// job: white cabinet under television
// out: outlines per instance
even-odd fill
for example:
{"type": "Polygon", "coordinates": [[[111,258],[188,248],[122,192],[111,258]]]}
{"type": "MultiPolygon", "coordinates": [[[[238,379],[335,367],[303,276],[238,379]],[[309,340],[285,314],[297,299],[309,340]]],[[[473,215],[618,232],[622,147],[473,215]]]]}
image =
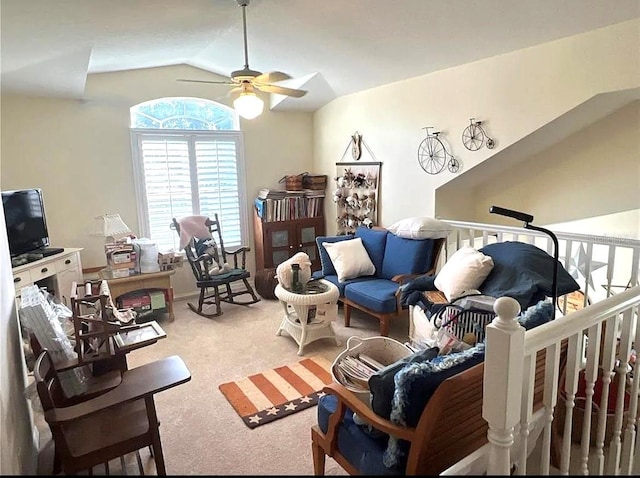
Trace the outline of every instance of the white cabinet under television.
{"type": "Polygon", "coordinates": [[[42,258],[36,261],[21,265],[12,269],[17,298],[20,296],[21,289],[30,285],[37,284],[51,292],[65,305],[70,306],[70,295],[73,282],[82,283],[83,277],[80,253],[83,248],[65,248],[63,252],[42,258]]]}

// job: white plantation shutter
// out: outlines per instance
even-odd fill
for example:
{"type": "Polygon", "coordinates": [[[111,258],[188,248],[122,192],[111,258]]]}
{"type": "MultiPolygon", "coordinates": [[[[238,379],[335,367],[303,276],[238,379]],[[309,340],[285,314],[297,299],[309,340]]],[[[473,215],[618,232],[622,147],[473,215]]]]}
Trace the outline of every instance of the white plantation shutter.
{"type": "Polygon", "coordinates": [[[221,223],[225,245],[242,245],[241,223],[240,219],[239,188],[236,141],[230,139],[210,140],[196,139],[195,146],[198,181],[198,194],[200,214],[213,217],[213,214],[217,212],[221,223]]]}
{"type": "Polygon", "coordinates": [[[246,243],[244,236],[247,226],[242,211],[246,210],[242,182],[242,148],[240,132],[220,131],[185,132],[137,130],[132,130],[136,181],[142,235],[156,241],[161,251],[178,250],[179,246],[177,233],[169,227],[173,217],[179,218],[190,215],[219,216],[225,246],[234,246],[246,243]]]}

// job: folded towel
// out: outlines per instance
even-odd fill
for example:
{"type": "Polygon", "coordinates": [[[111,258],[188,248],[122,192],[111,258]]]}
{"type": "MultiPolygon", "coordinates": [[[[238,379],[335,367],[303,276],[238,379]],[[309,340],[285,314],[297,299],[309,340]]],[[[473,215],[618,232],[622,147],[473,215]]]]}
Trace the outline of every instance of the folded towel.
{"type": "Polygon", "coordinates": [[[184,249],[192,238],[203,239],[203,240],[212,238],[211,233],[206,223],[208,216],[193,215],[195,216],[187,216],[177,221],[180,227],[180,249],[184,249]]]}

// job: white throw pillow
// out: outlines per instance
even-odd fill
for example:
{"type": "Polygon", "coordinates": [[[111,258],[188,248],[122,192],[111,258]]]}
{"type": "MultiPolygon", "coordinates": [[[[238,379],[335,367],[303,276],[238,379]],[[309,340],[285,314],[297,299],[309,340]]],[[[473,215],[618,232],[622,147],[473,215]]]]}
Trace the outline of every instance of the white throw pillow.
{"type": "Polygon", "coordinates": [[[372,275],[376,272],[375,266],[371,260],[362,242],[362,238],[356,238],[332,243],[326,242],[322,243],[326,250],[336,270],[339,282],[358,277],[372,275]]]}
{"type": "Polygon", "coordinates": [[[429,239],[446,238],[452,229],[452,226],[442,221],[433,218],[425,217],[410,217],[396,222],[387,228],[391,232],[397,236],[410,239],[429,239]]]}
{"type": "Polygon", "coordinates": [[[447,261],[442,268],[437,274],[434,281],[434,285],[445,294],[446,298],[451,301],[460,296],[466,291],[470,291],[479,288],[494,267],[494,263],[492,258],[484,254],[469,246],[464,246],[455,252],[447,261]]]}

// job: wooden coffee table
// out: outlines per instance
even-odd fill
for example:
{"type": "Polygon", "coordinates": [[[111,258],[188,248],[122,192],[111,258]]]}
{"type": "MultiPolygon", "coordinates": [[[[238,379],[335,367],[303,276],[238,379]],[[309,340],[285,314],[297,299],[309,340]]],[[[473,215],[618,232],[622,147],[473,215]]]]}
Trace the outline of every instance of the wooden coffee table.
{"type": "Polygon", "coordinates": [[[155,289],[159,289],[164,291],[170,320],[172,323],[175,319],[173,304],[173,290],[170,280],[170,276],[174,274],[176,270],[169,270],[152,273],[144,273],[118,278],[106,278],[101,270],[99,274],[100,278],[107,280],[111,296],[115,302],[118,297],[126,293],[140,290],[155,289]]]}

